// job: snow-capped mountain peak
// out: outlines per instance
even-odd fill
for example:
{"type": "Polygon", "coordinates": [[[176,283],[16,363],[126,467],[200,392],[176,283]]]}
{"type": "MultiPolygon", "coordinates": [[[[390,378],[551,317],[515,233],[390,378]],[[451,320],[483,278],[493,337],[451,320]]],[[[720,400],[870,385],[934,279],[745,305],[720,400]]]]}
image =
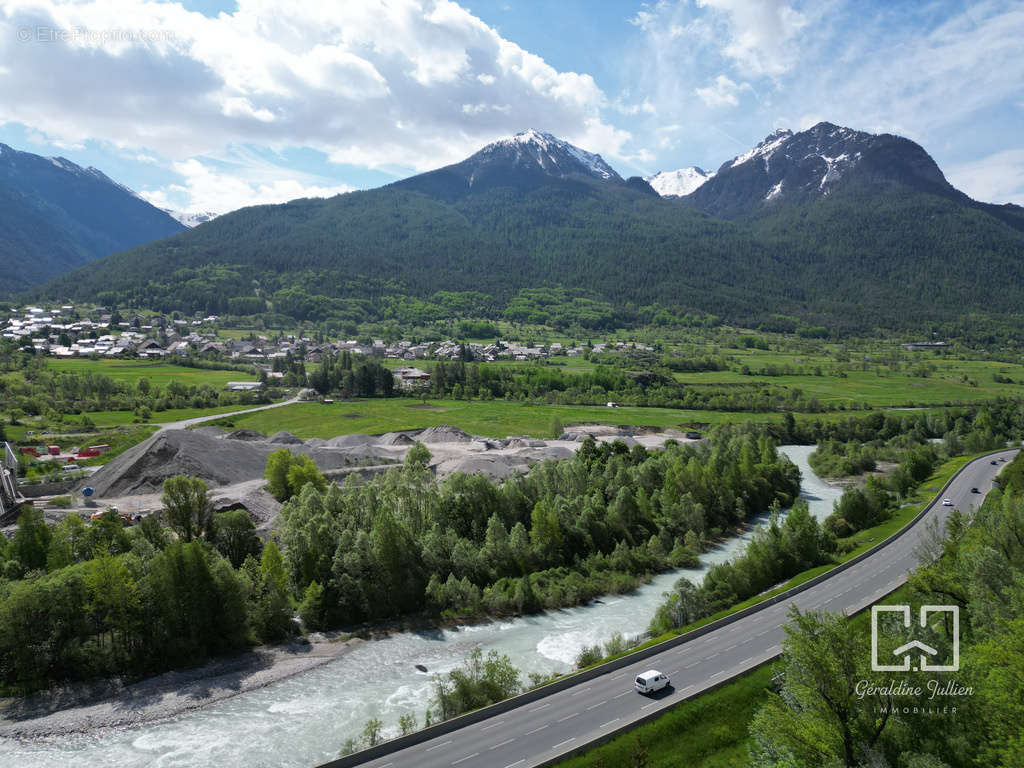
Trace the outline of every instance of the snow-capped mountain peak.
{"type": "Polygon", "coordinates": [[[510,160],[517,166],[531,168],[539,167],[543,171],[558,176],[578,173],[606,180],[621,180],[620,176],[597,154],[589,152],[545,132],[534,129],[529,129],[509,137],[500,139],[486,146],[469,160],[477,159],[488,161],[497,159],[510,160]]]}
{"type": "Polygon", "coordinates": [[[688,195],[714,176],[715,172],[708,172],[698,167],[689,167],[672,171],[661,171],[645,179],[658,194],[663,197],[680,197],[688,195]]]}
{"type": "Polygon", "coordinates": [[[763,140],[751,150],[735,158],[732,163],[732,167],[738,166],[754,158],[763,157],[767,161],[776,150],[785,142],[793,136],[793,131],[786,129],[777,129],[763,140]]]}
{"type": "Polygon", "coordinates": [[[180,211],[172,209],[164,208],[162,210],[186,227],[193,228],[198,225],[212,220],[222,214],[206,211],[180,211]]]}

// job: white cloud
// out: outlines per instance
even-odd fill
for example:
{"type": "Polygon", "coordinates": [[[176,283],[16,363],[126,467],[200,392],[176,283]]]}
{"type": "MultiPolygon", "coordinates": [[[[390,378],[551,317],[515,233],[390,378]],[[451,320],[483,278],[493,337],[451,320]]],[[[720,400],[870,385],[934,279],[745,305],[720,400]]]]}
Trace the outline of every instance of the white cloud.
{"type": "Polygon", "coordinates": [[[725,23],[729,34],[721,53],[734,61],[740,71],[750,76],[779,76],[793,67],[798,55],[798,48],[793,42],[797,35],[808,23],[807,17],[783,0],[697,0],[697,5],[717,11],[725,23]]]}
{"type": "Polygon", "coordinates": [[[1011,202],[1024,206],[1024,149],[1013,149],[995,153],[975,161],[952,166],[947,173],[948,180],[955,186],[975,199],[987,202],[1002,203],[1011,202]]]}
{"type": "Polygon", "coordinates": [[[699,88],[695,91],[699,98],[709,107],[738,106],[739,102],[738,95],[741,91],[752,89],[748,83],[738,84],[724,75],[718,75],[710,85],[704,88],[699,88]]]}
{"type": "Polygon", "coordinates": [[[179,210],[224,213],[246,206],[286,202],[294,199],[310,197],[329,197],[353,190],[349,185],[327,185],[309,184],[301,175],[259,164],[258,180],[244,177],[257,175],[253,169],[234,169],[230,172],[219,171],[210,164],[195,159],[172,164],[172,170],[182,178],[182,183],[169,185],[159,189],[144,189],[139,194],[155,206],[179,210]]]}
{"type": "Polygon", "coordinates": [[[321,151],[334,160],[376,167],[406,166],[422,171],[458,159],[494,139],[537,124],[577,144],[595,135],[622,151],[630,134],[603,122],[606,97],[589,74],[560,71],[509,40],[456,3],[445,0],[296,0],[283,7],[271,0],[238,0],[237,10],[211,18],[185,10],[179,3],[142,0],[84,0],[80,2],[0,0],[0,59],[11,75],[0,78],[0,111],[7,120],[31,126],[56,139],[73,143],[99,138],[120,148],[150,151],[178,161],[219,152],[224,148],[246,143],[276,149],[300,146],[321,151]],[[17,29],[41,27],[88,32],[63,42],[18,42],[17,29]]]}

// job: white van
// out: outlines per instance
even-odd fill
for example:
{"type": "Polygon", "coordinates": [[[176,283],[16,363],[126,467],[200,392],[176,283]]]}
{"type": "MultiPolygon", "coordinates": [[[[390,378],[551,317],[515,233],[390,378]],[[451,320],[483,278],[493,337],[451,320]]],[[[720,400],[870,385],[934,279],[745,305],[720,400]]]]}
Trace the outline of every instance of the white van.
{"type": "Polygon", "coordinates": [[[637,691],[642,694],[649,694],[662,689],[669,685],[670,681],[667,676],[655,670],[650,670],[639,674],[635,680],[635,686],[637,691]]]}

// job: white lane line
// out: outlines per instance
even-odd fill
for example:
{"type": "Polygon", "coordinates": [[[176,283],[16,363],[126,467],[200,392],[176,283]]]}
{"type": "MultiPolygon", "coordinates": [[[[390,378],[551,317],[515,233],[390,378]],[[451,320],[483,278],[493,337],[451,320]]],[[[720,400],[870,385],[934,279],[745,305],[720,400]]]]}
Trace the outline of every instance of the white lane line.
{"type": "Polygon", "coordinates": [[[629,694],[633,692],[630,691],[626,691],[624,692],[619,694],[611,698],[616,699],[629,694]]]}
{"type": "Polygon", "coordinates": [[[607,700],[603,700],[599,702],[588,707],[587,706],[587,711],[593,710],[594,709],[605,704],[607,700]]]}
{"type": "Polygon", "coordinates": [[[575,740],[576,737],[572,737],[558,744],[557,744],[550,749],[555,750],[575,740]]]}
{"type": "Polygon", "coordinates": [[[494,745],[488,748],[489,751],[499,748],[508,744],[515,741],[515,737],[507,739],[507,740],[494,745]]]}
{"type": "Polygon", "coordinates": [[[525,762],[525,759],[521,759],[504,767],[505,768],[514,768],[514,766],[517,766],[525,762]]]}
{"type": "Polygon", "coordinates": [[[435,749],[440,748],[453,743],[453,740],[447,740],[447,741],[435,745],[431,747],[428,747],[425,751],[429,752],[435,749]]]}
{"type": "Polygon", "coordinates": [[[680,694],[684,693],[689,690],[695,687],[696,686],[692,684],[687,686],[679,691],[680,694]]]}
{"type": "Polygon", "coordinates": [[[727,647],[723,649],[723,652],[727,652],[732,650],[736,648],[738,644],[734,644],[732,645],[727,647]]]}
{"type": "Polygon", "coordinates": [[[547,703],[546,703],[530,709],[526,711],[528,712],[535,712],[550,706],[550,702],[549,702],[547,703]]]}
{"type": "Polygon", "coordinates": [[[700,659],[682,667],[685,669],[690,669],[697,665],[701,663],[700,659]]]}
{"type": "Polygon", "coordinates": [[[542,726],[533,730],[526,732],[525,736],[526,735],[531,735],[545,729],[549,727],[549,724],[546,724],[542,726]]]}
{"type": "Polygon", "coordinates": [[[591,689],[591,686],[587,686],[587,687],[575,693],[571,694],[571,697],[575,697],[581,695],[585,693],[591,689]]]}
{"type": "Polygon", "coordinates": [[[709,678],[709,680],[722,675],[726,674],[726,673],[723,669],[722,671],[716,672],[712,674],[709,678]]]}
{"type": "Polygon", "coordinates": [[[679,672],[678,668],[667,673],[668,676],[670,677],[678,673],[679,672]]]}
{"type": "Polygon", "coordinates": [[[617,675],[611,677],[610,680],[616,680],[625,676],[626,672],[624,672],[617,675]]]}
{"type": "Polygon", "coordinates": [[[720,655],[720,651],[719,651],[707,657],[708,660],[713,659],[720,655]]]}
{"type": "Polygon", "coordinates": [[[506,721],[502,720],[494,723],[490,725],[485,726],[479,730],[484,731],[485,731],[503,724],[506,721]]]}
{"type": "Polygon", "coordinates": [[[647,704],[641,707],[641,710],[645,710],[651,707],[656,706],[659,702],[655,701],[647,704]]]}
{"type": "Polygon", "coordinates": [[[471,759],[480,755],[481,753],[477,752],[452,762],[451,765],[456,765],[465,761],[471,759]]]}
{"type": "Polygon", "coordinates": [[[742,667],[753,661],[753,657],[749,657],[741,661],[739,666],[742,667]]]}
{"type": "Polygon", "coordinates": [[[580,712],[576,712],[559,719],[555,722],[559,723],[563,722],[577,716],[580,712]]]}

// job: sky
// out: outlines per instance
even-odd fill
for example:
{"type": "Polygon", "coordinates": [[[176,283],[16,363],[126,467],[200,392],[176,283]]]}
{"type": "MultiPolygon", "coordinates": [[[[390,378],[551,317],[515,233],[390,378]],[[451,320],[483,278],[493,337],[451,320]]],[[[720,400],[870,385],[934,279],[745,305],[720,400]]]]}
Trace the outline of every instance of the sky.
{"type": "Polygon", "coordinates": [[[933,156],[952,183],[978,200],[1024,203],[1024,1],[875,0],[607,0],[290,0],[279,5],[266,0],[0,0],[0,141],[18,149],[94,166],[162,208],[220,213],[244,206],[370,188],[463,159],[490,141],[530,128],[541,129],[603,156],[623,177],[691,166],[716,169],[778,128],[805,129],[822,120],[869,132],[901,134],[919,143],[933,156]]]}

